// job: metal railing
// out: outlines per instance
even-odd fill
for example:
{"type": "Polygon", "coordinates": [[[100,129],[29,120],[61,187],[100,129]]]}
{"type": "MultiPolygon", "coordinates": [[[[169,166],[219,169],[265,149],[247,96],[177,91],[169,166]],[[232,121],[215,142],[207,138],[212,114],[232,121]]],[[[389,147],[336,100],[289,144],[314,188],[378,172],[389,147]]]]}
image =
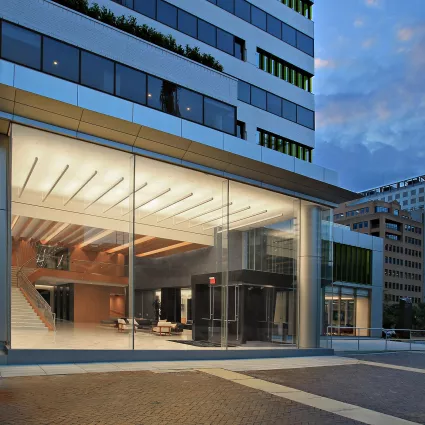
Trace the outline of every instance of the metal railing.
{"type": "Polygon", "coordinates": [[[421,350],[425,351],[425,330],[421,329],[399,329],[377,328],[349,327],[328,326],[326,330],[326,335],[321,338],[326,338],[326,348],[334,348],[341,351],[353,351],[353,347],[359,351],[363,348],[364,351],[382,351],[407,350],[412,351],[412,343],[415,350],[421,350]],[[342,329],[344,331],[352,332],[352,335],[340,335],[342,329]],[[354,346],[346,343],[348,341],[353,341],[358,342],[354,346]],[[334,334],[336,330],[339,334],[334,334]]]}
{"type": "MultiPolygon", "coordinates": [[[[17,282],[18,286],[24,293],[30,303],[37,309],[37,313],[40,314],[43,321],[51,330],[56,331],[56,318],[55,313],[53,313],[50,306],[46,301],[40,294],[35,287],[28,278],[25,273],[25,265],[21,266],[17,272],[17,282]]],[[[27,263],[34,260],[32,259],[27,262],[27,263]]]]}

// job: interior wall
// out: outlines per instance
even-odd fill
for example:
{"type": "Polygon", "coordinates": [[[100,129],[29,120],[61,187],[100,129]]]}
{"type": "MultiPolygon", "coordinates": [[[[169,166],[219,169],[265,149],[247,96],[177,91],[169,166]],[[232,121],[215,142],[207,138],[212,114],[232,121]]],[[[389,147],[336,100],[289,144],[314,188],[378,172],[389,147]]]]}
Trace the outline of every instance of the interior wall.
{"type": "MultiPolygon", "coordinates": [[[[30,260],[35,258],[36,253],[34,248],[29,241],[21,240],[12,240],[12,266],[21,266],[30,260]]],[[[29,263],[27,267],[35,267],[35,260],[29,263]]]]}
{"type": "Polygon", "coordinates": [[[86,250],[79,248],[74,248],[70,254],[70,271],[76,271],[82,273],[93,273],[111,276],[127,276],[127,268],[125,265],[125,256],[122,254],[109,254],[105,252],[101,252],[86,250]]]}
{"type": "MultiPolygon", "coordinates": [[[[369,328],[370,316],[370,299],[366,297],[357,297],[356,306],[356,327],[365,328],[369,328]]],[[[368,330],[367,329],[363,330],[358,330],[358,336],[368,336],[368,330]]]]}
{"type": "Polygon", "coordinates": [[[124,317],[125,313],[125,296],[123,295],[114,294],[110,294],[110,311],[109,316],[112,317],[124,317]]]}
{"type": "Polygon", "coordinates": [[[124,293],[122,288],[110,286],[91,285],[81,284],[74,284],[74,324],[81,324],[85,323],[92,324],[99,324],[101,320],[107,320],[110,316],[110,293],[124,293]]]}

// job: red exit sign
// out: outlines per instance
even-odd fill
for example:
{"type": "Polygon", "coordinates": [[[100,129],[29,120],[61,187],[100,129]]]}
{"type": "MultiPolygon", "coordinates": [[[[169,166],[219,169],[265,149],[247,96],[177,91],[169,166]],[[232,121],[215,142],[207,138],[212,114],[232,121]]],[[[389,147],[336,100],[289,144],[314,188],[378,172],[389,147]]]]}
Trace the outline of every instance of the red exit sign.
{"type": "Polygon", "coordinates": [[[216,283],[216,278],[214,277],[209,277],[209,282],[211,285],[215,285],[216,283]]]}

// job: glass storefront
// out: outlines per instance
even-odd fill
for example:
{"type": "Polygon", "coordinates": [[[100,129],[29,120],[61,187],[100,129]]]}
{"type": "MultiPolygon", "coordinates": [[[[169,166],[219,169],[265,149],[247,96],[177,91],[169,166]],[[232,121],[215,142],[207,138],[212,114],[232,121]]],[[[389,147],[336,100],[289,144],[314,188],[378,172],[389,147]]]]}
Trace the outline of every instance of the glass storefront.
{"type": "Polygon", "coordinates": [[[324,326],[323,333],[328,334],[346,336],[369,336],[370,320],[370,291],[366,289],[362,289],[337,285],[325,286],[324,294],[323,320],[324,326]]]}
{"type": "Polygon", "coordinates": [[[299,199],[201,172],[106,147],[14,124],[12,134],[12,281],[12,348],[25,348],[178,350],[226,348],[285,347],[297,344],[299,220],[301,204],[299,199]],[[26,318],[22,319],[25,300],[31,307],[26,318]]]}

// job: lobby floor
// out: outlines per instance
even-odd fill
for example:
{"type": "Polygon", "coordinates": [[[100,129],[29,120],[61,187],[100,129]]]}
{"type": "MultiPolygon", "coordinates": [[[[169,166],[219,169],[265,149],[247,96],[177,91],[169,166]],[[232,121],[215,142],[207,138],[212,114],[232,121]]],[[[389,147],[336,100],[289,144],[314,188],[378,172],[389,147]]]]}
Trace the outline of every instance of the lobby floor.
{"type": "MultiPolygon", "coordinates": [[[[132,336],[131,332],[119,332],[114,328],[95,326],[76,327],[70,326],[58,326],[57,331],[15,330],[12,327],[11,344],[11,348],[16,349],[90,349],[131,350],[133,345],[132,336]]],[[[192,338],[192,330],[184,330],[183,333],[164,336],[160,336],[145,330],[138,330],[134,336],[134,349],[139,350],[220,350],[220,347],[202,347],[186,344],[179,343],[175,341],[190,341],[192,338]]],[[[229,349],[256,349],[260,348],[279,349],[287,349],[296,348],[292,345],[275,344],[258,341],[254,341],[237,347],[229,347],[229,349]]]]}

